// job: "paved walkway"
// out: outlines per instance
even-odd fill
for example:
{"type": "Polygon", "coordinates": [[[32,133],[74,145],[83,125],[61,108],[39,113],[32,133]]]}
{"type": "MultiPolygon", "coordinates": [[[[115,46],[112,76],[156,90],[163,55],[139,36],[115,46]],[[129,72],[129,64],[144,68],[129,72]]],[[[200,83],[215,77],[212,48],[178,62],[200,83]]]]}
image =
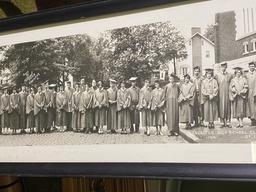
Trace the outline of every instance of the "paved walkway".
{"type": "Polygon", "coordinates": [[[106,133],[101,135],[97,134],[90,134],[70,132],[62,132],[64,133],[56,132],[40,134],[32,134],[10,135],[0,135],[0,146],[21,146],[44,145],[73,145],[96,144],[152,144],[175,143],[188,143],[181,136],[177,137],[168,137],[167,130],[165,127],[163,130],[164,136],[158,136],[154,135],[154,131],[152,128],[151,133],[153,133],[149,136],[144,135],[142,130],[138,133],[124,135],[118,134],[108,134],[106,133]]]}

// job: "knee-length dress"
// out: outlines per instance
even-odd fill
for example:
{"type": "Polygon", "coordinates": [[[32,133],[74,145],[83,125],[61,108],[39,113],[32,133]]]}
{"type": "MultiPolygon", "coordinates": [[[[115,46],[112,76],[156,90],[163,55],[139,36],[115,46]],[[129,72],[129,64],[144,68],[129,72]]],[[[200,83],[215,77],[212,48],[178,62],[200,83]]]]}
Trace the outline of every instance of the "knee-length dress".
{"type": "Polygon", "coordinates": [[[124,88],[125,89],[120,88],[117,93],[117,102],[118,120],[118,128],[123,129],[129,129],[131,126],[131,121],[129,107],[130,107],[130,103],[131,99],[130,94],[128,90],[124,88]]]}
{"type": "Polygon", "coordinates": [[[27,128],[34,128],[35,126],[34,111],[34,94],[30,94],[27,96],[26,103],[26,113],[27,117],[26,118],[27,122],[26,126],[27,124],[27,128]]]}
{"type": "Polygon", "coordinates": [[[152,91],[150,87],[144,87],[142,88],[141,88],[139,96],[139,109],[141,112],[141,126],[145,127],[152,126],[152,117],[151,102],[152,96],[151,98],[151,93],[152,91]]]}
{"type": "Polygon", "coordinates": [[[106,119],[107,103],[107,94],[106,90],[103,89],[105,88],[99,88],[95,91],[94,98],[95,116],[95,125],[98,126],[102,126],[106,125],[106,119]]]}
{"type": "Polygon", "coordinates": [[[72,128],[73,130],[77,130],[82,127],[81,126],[80,124],[81,122],[79,109],[79,105],[81,94],[81,92],[79,91],[75,91],[72,96],[72,109],[73,107],[72,116],[72,128]]]}
{"type": "Polygon", "coordinates": [[[164,108],[163,110],[164,102],[164,90],[161,88],[156,88],[152,91],[151,98],[151,102],[152,120],[153,126],[163,126],[164,124],[164,108]]]}
{"type": "Polygon", "coordinates": [[[91,90],[86,90],[81,93],[79,105],[80,119],[80,128],[82,129],[86,129],[93,128],[93,117],[92,112],[93,96],[94,96],[91,90]]]}
{"type": "Polygon", "coordinates": [[[204,120],[207,122],[212,122],[217,120],[218,118],[218,102],[217,98],[218,94],[218,85],[217,81],[213,78],[207,78],[202,81],[202,103],[204,106],[204,120]]]}
{"type": "Polygon", "coordinates": [[[34,100],[34,107],[35,123],[35,127],[39,130],[43,130],[41,129],[45,128],[45,114],[44,107],[45,101],[45,97],[44,93],[40,92],[41,93],[37,92],[35,95],[34,100]]]}
{"type": "Polygon", "coordinates": [[[230,97],[231,102],[232,100],[232,113],[234,118],[242,118],[246,117],[247,107],[247,103],[248,83],[247,79],[241,76],[242,77],[234,77],[231,81],[229,89],[230,97]]]}
{"type": "Polygon", "coordinates": [[[67,102],[66,94],[62,91],[63,92],[58,92],[56,96],[56,125],[59,126],[66,126],[66,112],[64,108],[67,102]]]}
{"type": "Polygon", "coordinates": [[[180,87],[179,102],[180,106],[179,111],[179,119],[181,123],[192,123],[193,121],[193,109],[195,92],[195,88],[192,82],[187,82],[189,83],[183,83],[180,87]]]}
{"type": "Polygon", "coordinates": [[[7,94],[3,94],[1,97],[1,103],[3,112],[1,118],[1,124],[2,128],[9,128],[10,124],[9,125],[10,120],[9,122],[9,117],[10,101],[10,95],[6,93],[7,94]]]}
{"type": "Polygon", "coordinates": [[[108,100],[108,104],[107,119],[107,129],[110,130],[116,130],[117,128],[117,89],[115,88],[109,88],[107,91],[108,100]]]}
{"type": "Polygon", "coordinates": [[[19,104],[20,100],[19,99],[19,95],[16,93],[12,93],[10,96],[10,112],[9,110],[10,114],[10,128],[13,129],[19,129],[20,126],[19,121],[19,104]]]}
{"type": "Polygon", "coordinates": [[[20,115],[19,113],[20,119],[19,125],[20,123],[20,129],[25,129],[26,127],[26,107],[27,93],[23,91],[22,91],[20,92],[19,93],[19,109],[20,115]]]}

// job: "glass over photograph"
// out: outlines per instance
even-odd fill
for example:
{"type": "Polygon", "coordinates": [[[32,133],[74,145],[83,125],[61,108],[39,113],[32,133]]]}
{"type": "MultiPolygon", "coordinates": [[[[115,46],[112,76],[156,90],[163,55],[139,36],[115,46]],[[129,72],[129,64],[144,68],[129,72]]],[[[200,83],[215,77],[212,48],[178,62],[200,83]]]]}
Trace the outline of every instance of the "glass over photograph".
{"type": "Polygon", "coordinates": [[[135,13],[83,21],[79,20],[73,23],[0,35],[0,116],[1,120],[0,135],[0,146],[7,146],[118,144],[227,143],[250,143],[256,141],[256,10],[255,1],[246,1],[216,0],[211,1],[180,5],[135,13]]]}

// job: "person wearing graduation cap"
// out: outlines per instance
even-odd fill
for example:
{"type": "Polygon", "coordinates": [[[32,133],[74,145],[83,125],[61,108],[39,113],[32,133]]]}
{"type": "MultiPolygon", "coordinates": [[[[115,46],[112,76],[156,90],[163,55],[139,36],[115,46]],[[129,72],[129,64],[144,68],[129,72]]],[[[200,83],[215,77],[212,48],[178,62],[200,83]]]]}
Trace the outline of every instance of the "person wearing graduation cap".
{"type": "Polygon", "coordinates": [[[20,126],[21,132],[19,133],[26,133],[25,128],[26,130],[26,103],[27,95],[26,88],[23,84],[23,86],[21,86],[21,91],[19,93],[19,97],[20,103],[19,101],[20,121],[20,126]]]}
{"type": "Polygon", "coordinates": [[[16,134],[20,124],[19,123],[19,112],[20,114],[19,105],[20,101],[19,94],[17,92],[16,88],[14,87],[11,95],[10,96],[10,108],[9,112],[10,118],[10,127],[12,130],[12,134],[16,134]]]}
{"type": "Polygon", "coordinates": [[[164,91],[165,105],[167,125],[169,131],[169,135],[167,136],[178,136],[179,134],[179,105],[178,101],[179,93],[179,86],[176,82],[176,80],[179,78],[173,73],[172,72],[169,76],[169,82],[165,87],[164,91]]]}
{"type": "Polygon", "coordinates": [[[131,126],[131,122],[130,113],[129,109],[131,101],[131,96],[127,88],[126,87],[126,83],[127,82],[123,81],[120,83],[120,87],[117,92],[117,102],[118,120],[118,128],[121,129],[121,134],[127,134],[129,133],[128,129],[129,130],[131,126]]]}
{"type": "Polygon", "coordinates": [[[83,77],[80,81],[80,87],[82,93],[85,89],[85,79],[83,77]]]}
{"type": "Polygon", "coordinates": [[[50,110],[52,110],[52,117],[53,115],[52,120],[52,129],[50,130],[54,131],[57,130],[56,127],[56,98],[57,94],[56,89],[57,85],[55,84],[51,84],[50,83],[49,88],[52,92],[52,101],[51,105],[52,103],[50,110]]]}
{"type": "Polygon", "coordinates": [[[139,98],[139,94],[140,90],[136,85],[137,77],[132,77],[128,80],[131,82],[131,87],[127,89],[130,93],[131,97],[131,104],[129,110],[130,110],[131,124],[131,132],[134,132],[134,130],[137,134],[139,131],[140,119],[140,115],[138,110],[139,98]]]}
{"type": "Polygon", "coordinates": [[[67,131],[72,131],[72,104],[73,88],[71,86],[71,82],[69,81],[66,82],[66,87],[64,92],[65,92],[67,100],[67,102],[64,108],[66,112],[66,121],[67,131]]]}
{"type": "Polygon", "coordinates": [[[99,128],[98,130],[98,134],[104,134],[103,127],[106,123],[106,114],[108,103],[107,93],[102,84],[102,81],[99,81],[98,84],[98,88],[95,92],[94,97],[95,117],[95,126],[99,128]]]}
{"type": "Polygon", "coordinates": [[[117,86],[116,88],[117,81],[113,79],[111,79],[109,80],[110,84],[110,88],[107,89],[108,106],[107,115],[107,130],[110,131],[112,132],[110,133],[116,133],[118,127],[117,126],[117,86]]]}
{"type": "Polygon", "coordinates": [[[163,125],[164,127],[164,91],[160,86],[160,82],[159,80],[155,80],[154,84],[155,88],[152,91],[151,98],[152,96],[151,101],[152,121],[153,125],[154,126],[156,127],[156,134],[154,135],[163,135],[162,130],[163,125]]]}
{"type": "Polygon", "coordinates": [[[49,87],[48,81],[45,85],[44,96],[45,94],[45,103],[44,107],[45,113],[45,130],[46,132],[50,132],[51,131],[53,126],[54,111],[53,107],[54,99],[53,89],[52,91],[49,87]]]}
{"type": "Polygon", "coordinates": [[[65,93],[62,85],[61,85],[58,87],[59,91],[57,92],[56,99],[56,125],[57,129],[61,132],[64,132],[66,129],[66,113],[65,108],[67,101],[67,95],[65,93]]]}
{"type": "Polygon", "coordinates": [[[94,93],[93,94],[91,90],[88,85],[89,84],[85,84],[84,86],[84,90],[81,94],[80,100],[79,103],[80,121],[81,120],[80,124],[81,128],[80,129],[85,131],[86,134],[94,132],[93,131],[93,118],[92,109],[94,93]]]}
{"type": "Polygon", "coordinates": [[[247,79],[243,76],[241,67],[235,67],[235,76],[231,81],[229,89],[230,99],[232,102],[232,107],[233,117],[237,119],[238,123],[237,128],[242,128],[243,126],[243,118],[246,117],[247,105],[246,100],[247,102],[248,87],[248,83],[247,79]]]}
{"type": "Polygon", "coordinates": [[[9,130],[10,126],[9,116],[10,102],[10,95],[8,93],[8,87],[6,86],[4,87],[3,88],[3,92],[4,92],[2,96],[1,97],[1,105],[2,111],[1,122],[2,132],[3,134],[7,134],[9,130]]]}
{"type": "Polygon", "coordinates": [[[201,103],[201,87],[203,79],[200,74],[200,68],[201,67],[197,66],[193,68],[193,79],[192,79],[195,89],[195,94],[193,107],[193,111],[194,127],[203,126],[203,105],[201,103]]]}
{"type": "Polygon", "coordinates": [[[179,111],[179,119],[181,123],[185,123],[186,125],[185,129],[192,129],[191,123],[192,125],[193,121],[193,109],[195,93],[195,88],[194,84],[190,81],[190,77],[187,73],[184,77],[184,83],[180,85],[179,103],[180,106],[179,111]]]}
{"type": "Polygon", "coordinates": [[[249,65],[249,70],[246,76],[248,83],[248,91],[247,108],[247,118],[248,116],[251,120],[251,124],[252,126],[256,126],[256,106],[255,99],[254,99],[256,95],[256,75],[255,66],[255,62],[251,62],[247,65],[249,65]]]}
{"type": "Polygon", "coordinates": [[[231,102],[229,98],[229,88],[230,82],[233,77],[233,75],[227,72],[227,64],[228,63],[224,62],[220,64],[221,68],[221,72],[220,72],[215,75],[215,79],[217,80],[219,88],[219,98],[218,102],[219,116],[222,123],[221,128],[227,127],[231,128],[231,102]]]}
{"type": "Polygon", "coordinates": [[[93,132],[96,131],[94,132],[98,133],[99,128],[100,127],[96,126],[96,122],[95,115],[96,109],[94,103],[95,103],[94,101],[95,93],[98,87],[97,88],[97,83],[95,79],[93,79],[91,83],[90,94],[91,92],[93,96],[92,107],[92,112],[91,110],[92,116],[93,128],[93,132]]]}
{"type": "Polygon", "coordinates": [[[35,127],[34,110],[34,96],[35,92],[33,86],[32,88],[31,86],[30,91],[26,98],[26,127],[27,128],[31,131],[28,132],[31,133],[31,134],[35,132],[35,127]]]}
{"type": "Polygon", "coordinates": [[[141,112],[141,126],[145,128],[145,132],[144,133],[149,136],[150,134],[150,128],[152,125],[152,117],[151,104],[151,100],[152,88],[150,87],[149,80],[146,79],[144,82],[144,86],[141,89],[139,95],[139,107],[138,107],[141,112]]]}
{"type": "Polygon", "coordinates": [[[76,132],[82,131],[80,123],[81,123],[81,118],[79,110],[80,101],[81,97],[81,93],[82,93],[80,88],[81,88],[79,83],[76,83],[75,86],[75,91],[73,92],[72,99],[72,129],[75,133],[76,132]]]}
{"type": "Polygon", "coordinates": [[[211,68],[207,68],[206,71],[206,78],[203,80],[202,85],[202,102],[204,106],[204,119],[207,123],[208,121],[208,127],[209,129],[213,129],[215,128],[214,123],[218,118],[218,102],[217,98],[218,94],[218,89],[219,89],[217,81],[213,77],[213,69],[211,68]]]}
{"type": "Polygon", "coordinates": [[[45,113],[44,109],[45,101],[45,95],[42,91],[42,85],[39,85],[37,89],[37,92],[34,97],[34,109],[35,121],[36,133],[40,133],[44,132],[45,126],[45,113]]]}

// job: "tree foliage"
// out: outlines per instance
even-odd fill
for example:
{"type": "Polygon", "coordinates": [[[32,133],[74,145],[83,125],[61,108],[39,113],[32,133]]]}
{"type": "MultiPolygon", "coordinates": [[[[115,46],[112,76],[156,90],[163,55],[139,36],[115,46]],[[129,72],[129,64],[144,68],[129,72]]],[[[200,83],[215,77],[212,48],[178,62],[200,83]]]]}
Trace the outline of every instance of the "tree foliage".
{"type": "Polygon", "coordinates": [[[205,31],[204,36],[208,39],[214,43],[215,43],[215,29],[213,24],[209,25],[208,25],[205,31]]]}
{"type": "Polygon", "coordinates": [[[95,39],[85,34],[81,35],[76,35],[25,43],[11,45],[0,48],[0,55],[1,69],[9,69],[13,74],[13,81],[18,85],[28,82],[30,76],[37,77],[36,83],[41,83],[47,80],[61,84],[65,81],[70,73],[77,82],[80,78],[84,78],[87,83],[93,79],[102,80],[107,82],[108,78],[114,78],[117,80],[126,80],[132,76],[137,76],[142,79],[149,78],[153,71],[173,59],[181,59],[186,57],[185,40],[178,30],[169,22],[160,22],[156,23],[116,29],[103,32],[99,37],[95,39]]]}
{"type": "Polygon", "coordinates": [[[143,78],[141,79],[149,78],[153,70],[158,69],[160,65],[163,65],[174,58],[186,58],[185,40],[178,30],[169,22],[161,22],[157,23],[128,27],[116,29],[106,32],[100,40],[99,44],[103,44],[103,53],[104,67],[111,77],[118,79],[127,79],[132,76],[137,76],[143,78]]]}
{"type": "Polygon", "coordinates": [[[68,74],[72,74],[76,80],[77,79],[84,75],[88,81],[92,79],[95,66],[97,63],[95,60],[94,55],[92,49],[93,45],[93,41],[89,36],[85,35],[74,35],[76,36],[71,36],[52,39],[48,39],[40,41],[17,44],[6,47],[2,58],[1,65],[2,69],[5,68],[9,68],[13,73],[13,80],[18,84],[22,82],[27,78],[27,74],[39,74],[37,82],[40,83],[48,80],[52,82],[56,82],[62,84],[63,80],[67,79],[68,74]]]}

